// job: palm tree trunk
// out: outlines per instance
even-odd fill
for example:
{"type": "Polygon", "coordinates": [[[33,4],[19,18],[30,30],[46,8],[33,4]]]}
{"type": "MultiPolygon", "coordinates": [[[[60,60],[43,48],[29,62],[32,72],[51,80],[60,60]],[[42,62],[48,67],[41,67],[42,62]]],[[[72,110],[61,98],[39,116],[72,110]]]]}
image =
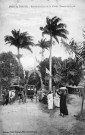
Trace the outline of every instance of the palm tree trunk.
{"type": "Polygon", "coordinates": [[[50,36],[50,50],[49,63],[50,76],[49,79],[49,91],[52,91],[52,36],[50,36]]]}
{"type": "Polygon", "coordinates": [[[19,48],[17,48],[18,50],[18,79],[17,82],[19,86],[19,81],[20,69],[20,59],[19,52],[19,48]]]}
{"type": "Polygon", "coordinates": [[[43,54],[44,52],[42,48],[41,57],[41,61],[45,60],[44,59],[44,55],[43,54]]]}
{"type": "Polygon", "coordinates": [[[83,115],[83,111],[84,99],[84,89],[82,89],[82,99],[81,110],[80,114],[80,118],[81,120],[83,116],[81,115],[83,115]]]}
{"type": "Polygon", "coordinates": [[[80,116],[82,117],[83,113],[83,109],[84,101],[84,96],[82,96],[82,103],[81,108],[81,112],[80,116]]]}

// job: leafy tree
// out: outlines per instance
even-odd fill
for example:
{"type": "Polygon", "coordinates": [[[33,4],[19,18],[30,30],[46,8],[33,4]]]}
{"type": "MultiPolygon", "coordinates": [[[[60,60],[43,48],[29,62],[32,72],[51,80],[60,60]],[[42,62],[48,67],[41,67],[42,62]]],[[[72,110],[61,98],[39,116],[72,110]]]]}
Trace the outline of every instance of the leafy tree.
{"type": "MultiPolygon", "coordinates": [[[[83,41],[81,45],[80,51],[81,53],[80,54],[82,58],[83,63],[85,64],[85,41],[83,41]]],[[[85,40],[85,30],[83,30],[83,36],[85,40]]]]}
{"type": "Polygon", "coordinates": [[[70,54],[74,55],[75,61],[77,62],[81,62],[82,58],[81,57],[81,51],[82,47],[81,49],[81,44],[76,42],[73,38],[72,38],[69,43],[65,42],[62,38],[61,42],[65,47],[67,52],[70,54]]]}
{"type": "Polygon", "coordinates": [[[66,27],[66,25],[62,23],[60,23],[61,19],[58,17],[56,16],[54,17],[51,19],[50,20],[47,16],[46,20],[46,24],[47,23],[45,27],[40,27],[40,31],[41,29],[42,31],[43,36],[45,34],[50,35],[50,57],[49,64],[50,68],[48,69],[50,69],[50,73],[49,86],[49,91],[53,90],[52,89],[52,60],[51,56],[52,44],[52,40],[53,42],[52,38],[54,38],[57,42],[58,44],[59,42],[58,37],[60,37],[66,39],[67,39],[68,30],[67,32],[66,27]]]}
{"type": "Polygon", "coordinates": [[[82,71],[81,64],[80,63],[75,61],[75,59],[69,58],[65,60],[64,59],[61,71],[62,77],[62,81],[66,86],[66,84],[73,85],[78,85],[82,77],[82,71]]]}
{"type": "MultiPolygon", "coordinates": [[[[6,87],[6,88],[10,86],[12,78],[13,78],[18,75],[17,69],[18,67],[18,63],[16,59],[15,54],[14,56],[12,52],[7,52],[9,53],[1,53],[0,56],[0,71],[1,77],[0,75],[1,79],[1,83],[2,87],[6,87]]],[[[23,76],[23,71],[22,67],[20,67],[21,77],[23,76]]]]}
{"type": "MultiPolygon", "coordinates": [[[[82,64],[84,67],[85,68],[85,39],[82,43],[81,42],[80,55],[82,64]]],[[[85,96],[85,86],[84,84],[84,89],[81,90],[82,97],[82,101],[81,108],[80,118],[82,118],[83,114],[82,116],[83,112],[83,109],[85,96]]],[[[83,30],[83,34],[84,40],[85,38],[85,30],[83,30]]],[[[83,77],[85,75],[84,70],[83,72],[83,77]]],[[[84,83],[84,79],[85,81],[84,77],[82,82],[84,83]]],[[[83,70],[83,68],[81,69],[83,70]]]]}
{"type": "MultiPolygon", "coordinates": [[[[61,58],[52,57],[52,85],[57,85],[57,82],[61,80],[58,79],[60,78],[61,70],[61,66],[62,62],[61,58]]],[[[42,77],[44,84],[48,86],[49,73],[48,75],[46,72],[46,67],[49,71],[49,59],[47,58],[45,59],[43,59],[45,60],[41,62],[38,67],[40,72],[41,72],[42,76],[42,77]]]]}
{"type": "Polygon", "coordinates": [[[38,67],[40,72],[42,76],[43,83],[45,84],[46,71],[46,68],[49,69],[49,61],[47,57],[46,59],[45,59],[39,63],[38,67]]]}
{"type": "MultiPolygon", "coordinates": [[[[31,35],[30,37],[27,32],[20,32],[20,30],[18,30],[18,31],[14,29],[14,30],[11,31],[12,35],[12,36],[9,35],[5,36],[5,40],[6,44],[15,45],[13,46],[17,47],[18,53],[18,61],[20,66],[20,52],[19,54],[20,48],[23,49],[27,49],[32,52],[31,47],[32,46],[34,45],[31,35]]],[[[20,74],[18,70],[18,76],[20,74]]]]}
{"type": "MultiPolygon", "coordinates": [[[[63,60],[59,57],[60,58],[52,57],[52,84],[56,86],[57,87],[61,86],[59,85],[67,85],[65,84],[73,85],[78,85],[80,81],[82,76],[82,72],[81,65],[80,63],[75,61],[75,59],[69,58],[65,60],[61,61],[63,60]]],[[[46,67],[49,71],[49,59],[46,58],[44,61],[42,61],[38,67],[39,67],[39,71],[41,72],[43,81],[45,85],[49,85],[48,84],[49,75],[47,74],[46,73],[46,67]]]]}

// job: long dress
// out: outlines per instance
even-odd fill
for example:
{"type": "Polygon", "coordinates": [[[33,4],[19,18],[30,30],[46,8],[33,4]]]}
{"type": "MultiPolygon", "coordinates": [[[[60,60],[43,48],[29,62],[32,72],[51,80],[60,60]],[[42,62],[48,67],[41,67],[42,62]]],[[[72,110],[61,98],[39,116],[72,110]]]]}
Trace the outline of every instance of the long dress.
{"type": "Polygon", "coordinates": [[[56,93],[54,97],[54,104],[56,107],[60,107],[60,96],[56,93]]]}
{"type": "Polygon", "coordinates": [[[48,100],[48,109],[53,109],[53,93],[49,93],[51,94],[48,94],[47,98],[48,100]]]}
{"type": "Polygon", "coordinates": [[[64,115],[68,115],[68,112],[66,102],[66,95],[62,94],[60,96],[60,112],[64,114],[64,115]]]}
{"type": "Polygon", "coordinates": [[[63,115],[68,115],[68,111],[66,103],[66,94],[61,93],[60,95],[57,91],[58,96],[59,94],[60,96],[60,113],[65,114],[63,115]]]}

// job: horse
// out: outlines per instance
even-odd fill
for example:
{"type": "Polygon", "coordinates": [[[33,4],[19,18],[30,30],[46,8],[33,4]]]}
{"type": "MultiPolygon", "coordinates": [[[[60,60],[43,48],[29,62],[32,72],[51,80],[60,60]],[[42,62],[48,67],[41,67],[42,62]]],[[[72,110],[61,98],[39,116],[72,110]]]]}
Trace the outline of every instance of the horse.
{"type": "Polygon", "coordinates": [[[13,103],[15,99],[15,90],[10,90],[9,93],[9,103],[13,103]]]}

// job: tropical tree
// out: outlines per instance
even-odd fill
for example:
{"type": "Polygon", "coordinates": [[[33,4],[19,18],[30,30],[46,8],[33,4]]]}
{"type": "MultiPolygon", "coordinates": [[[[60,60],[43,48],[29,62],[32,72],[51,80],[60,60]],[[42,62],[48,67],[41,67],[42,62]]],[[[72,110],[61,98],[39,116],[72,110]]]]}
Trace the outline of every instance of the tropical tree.
{"type": "Polygon", "coordinates": [[[53,37],[57,42],[58,44],[59,42],[58,37],[60,37],[66,39],[67,39],[68,30],[67,32],[66,28],[66,24],[64,24],[60,22],[62,20],[58,17],[56,16],[54,17],[51,19],[50,20],[48,16],[46,19],[46,23],[48,23],[44,26],[46,27],[40,27],[40,30],[42,30],[42,33],[43,35],[46,34],[50,36],[50,51],[49,64],[50,68],[49,66],[50,71],[49,86],[49,91],[53,90],[52,89],[52,57],[51,59],[52,55],[51,57],[52,53],[52,49],[53,37]]]}
{"type": "MultiPolygon", "coordinates": [[[[81,52],[81,56],[83,60],[83,63],[85,63],[84,60],[85,62],[85,41],[82,42],[81,52]]],[[[85,30],[83,30],[83,36],[85,40],[85,30]]]]}
{"type": "MultiPolygon", "coordinates": [[[[17,47],[18,53],[18,62],[20,66],[20,48],[23,49],[21,48],[27,49],[32,52],[31,47],[32,46],[34,45],[33,41],[32,36],[28,36],[30,35],[26,32],[20,32],[20,30],[18,30],[18,31],[14,29],[14,30],[11,31],[12,35],[13,36],[7,35],[5,36],[5,40],[6,44],[15,45],[13,46],[17,47]]],[[[18,77],[19,75],[19,68],[18,70],[18,77]]]]}
{"type": "Polygon", "coordinates": [[[44,56],[45,49],[47,49],[48,51],[49,45],[49,41],[46,41],[46,39],[41,39],[41,40],[37,42],[39,43],[35,45],[38,46],[42,49],[41,52],[41,62],[43,60],[44,56]]]}
{"type": "MultiPolygon", "coordinates": [[[[14,78],[15,80],[15,78],[18,74],[17,70],[18,64],[18,63],[15,56],[12,52],[7,52],[9,53],[1,53],[0,56],[0,81],[1,79],[0,83],[2,83],[0,85],[4,88],[8,88],[11,84],[13,80],[14,78]]],[[[22,74],[20,74],[22,78],[23,74],[23,70],[21,66],[20,68],[20,72],[22,74]]]]}
{"type": "MultiPolygon", "coordinates": [[[[84,67],[85,67],[85,40],[82,43],[81,51],[80,51],[81,52],[80,54],[81,54],[81,57],[82,57],[82,64],[84,64],[84,67]]],[[[82,105],[81,105],[81,113],[80,113],[80,118],[82,118],[82,114],[83,114],[84,99],[85,99],[85,85],[84,85],[84,89],[81,90],[81,93],[82,93],[82,105]]],[[[83,37],[84,37],[84,39],[85,39],[85,30],[83,30],[83,37]]],[[[84,71],[83,71],[84,72],[84,71]]],[[[84,74],[84,73],[83,74],[84,74]]]]}
{"type": "Polygon", "coordinates": [[[78,85],[79,84],[82,77],[82,73],[81,64],[80,63],[75,61],[75,59],[69,58],[65,60],[64,59],[63,64],[61,70],[62,78],[62,82],[63,82],[68,85],[78,85]]]}
{"type": "Polygon", "coordinates": [[[78,62],[80,62],[81,58],[81,51],[82,47],[81,49],[81,44],[76,42],[73,38],[72,38],[69,43],[65,42],[62,38],[61,42],[63,46],[64,45],[66,47],[66,51],[71,55],[74,56],[76,62],[80,61],[78,62]]]}
{"type": "MultiPolygon", "coordinates": [[[[85,73],[81,72],[84,70],[82,70],[83,68],[82,67],[85,62],[84,63],[85,57],[85,41],[84,41],[81,43],[76,43],[74,40],[73,38],[69,43],[69,46],[68,45],[68,43],[67,43],[62,40],[62,42],[65,46],[68,46],[68,49],[70,52],[71,53],[75,55],[76,65],[77,69],[79,65],[80,69],[80,72],[76,72],[78,73],[76,75],[78,76],[74,79],[78,80],[79,76],[78,78],[79,75],[81,79],[83,77],[81,76],[85,73]]],[[[81,89],[82,99],[81,110],[80,117],[82,117],[83,108],[84,102],[84,89],[81,89]]],[[[85,39],[85,30],[83,30],[83,36],[85,39]]],[[[80,79],[79,80],[80,82],[80,79]]],[[[84,82],[84,79],[83,80],[84,82]]]]}
{"type": "Polygon", "coordinates": [[[49,62],[47,57],[46,59],[45,59],[39,63],[38,68],[42,76],[43,83],[46,84],[46,80],[45,82],[46,76],[46,67],[48,70],[49,66],[49,62]]]}

